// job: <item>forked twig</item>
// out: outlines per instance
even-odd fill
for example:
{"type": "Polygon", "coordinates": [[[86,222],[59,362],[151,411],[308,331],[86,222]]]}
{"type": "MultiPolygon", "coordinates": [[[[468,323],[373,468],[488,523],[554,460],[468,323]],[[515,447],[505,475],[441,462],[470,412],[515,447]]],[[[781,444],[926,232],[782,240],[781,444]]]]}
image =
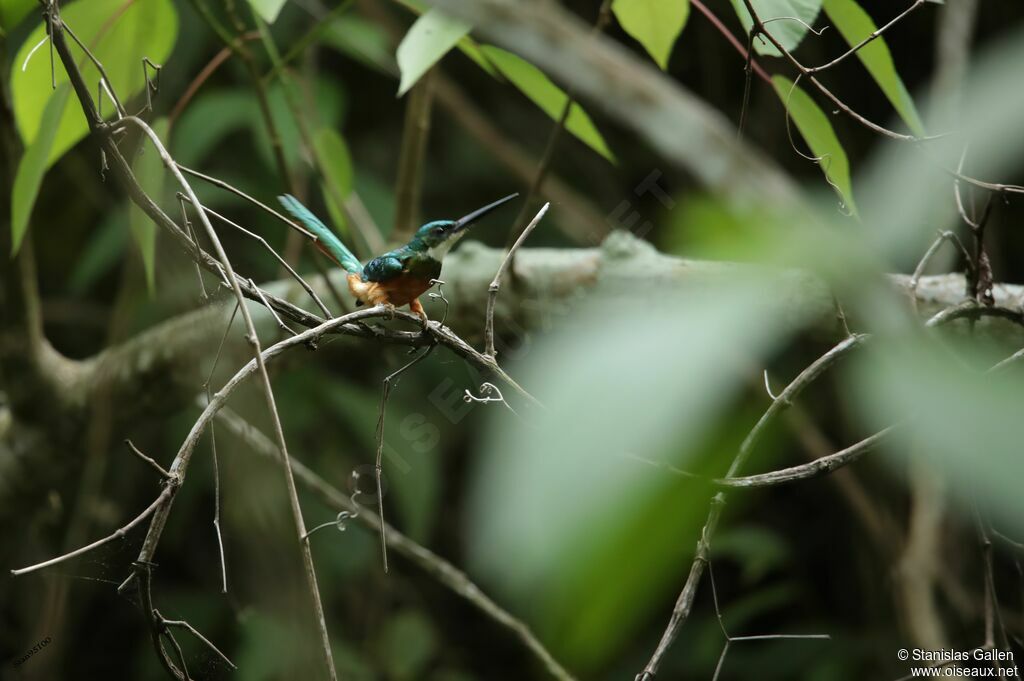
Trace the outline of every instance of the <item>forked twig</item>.
{"type": "Polygon", "coordinates": [[[830,640],[832,636],[825,634],[774,634],[731,636],[725,626],[723,616],[720,609],[716,583],[714,576],[712,563],[708,561],[708,574],[716,617],[721,631],[726,639],[711,681],[718,681],[726,656],[732,643],[737,642],[761,640],[795,639],[812,640],[830,640]]]}
{"type": "Polygon", "coordinates": [[[191,624],[184,620],[169,620],[163,617],[159,611],[155,609],[154,613],[161,625],[165,627],[179,627],[184,629],[190,633],[204,644],[215,653],[233,670],[237,670],[237,666],[222,652],[211,642],[197,630],[191,624]]]}
{"type": "MultiPolygon", "coordinates": [[[[719,491],[712,500],[708,515],[702,530],[687,579],[674,607],[668,624],[654,652],[642,671],[636,677],[637,681],[649,681],[654,678],[664,656],[674,641],[692,609],[696,592],[708,561],[711,538],[716,528],[724,506],[726,497],[725,491],[719,491]]],[[[734,478],[751,454],[768,426],[811,384],[839,360],[864,343],[869,336],[861,334],[846,338],[816,360],[793,379],[771,404],[745,438],[727,471],[725,478],[734,478]]]]}

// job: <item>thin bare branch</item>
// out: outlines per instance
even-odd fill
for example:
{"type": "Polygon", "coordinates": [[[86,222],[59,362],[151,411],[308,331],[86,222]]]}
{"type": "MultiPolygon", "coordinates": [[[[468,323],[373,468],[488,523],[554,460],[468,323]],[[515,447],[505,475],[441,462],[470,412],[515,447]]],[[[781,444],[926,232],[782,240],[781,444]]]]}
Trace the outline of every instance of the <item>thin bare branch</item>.
{"type": "Polygon", "coordinates": [[[130,439],[126,439],[124,442],[131,452],[158,472],[162,479],[169,480],[171,477],[170,473],[161,466],[153,459],[142,452],[134,445],[130,439]]]}
{"type": "Polygon", "coordinates": [[[375,463],[375,477],[377,505],[381,531],[380,532],[383,572],[388,573],[387,544],[386,524],[384,514],[382,482],[382,472],[385,422],[386,407],[392,389],[397,386],[400,376],[430,355],[437,346],[435,342],[407,363],[383,379],[378,419],[376,430],[377,444],[375,463]]]}
{"type": "MultiPolygon", "coordinates": [[[[250,312],[244,301],[244,296],[229,259],[205,211],[200,209],[197,214],[233,289],[245,327],[248,341],[251,346],[273,428],[283,455],[287,458],[287,448],[273,392],[263,359],[262,350],[250,312]]],[[[303,559],[309,594],[320,633],[324,660],[330,680],[335,681],[336,674],[313,562],[308,546],[302,542],[300,549],[303,559]]],[[[198,199],[191,187],[152,129],[140,119],[130,116],[123,119],[139,128],[148,137],[170,171],[194,205],[200,206],[198,199]]],[[[286,469],[286,480],[290,505],[298,537],[304,535],[306,531],[290,467],[286,469]]],[[[155,550],[148,537],[138,560],[151,560],[152,553],[147,554],[145,549],[155,550]]],[[[167,511],[173,500],[168,499],[167,511]]],[[[172,472],[177,472],[173,465],[172,472]]]]}
{"type": "Polygon", "coordinates": [[[222,652],[211,642],[189,623],[183,620],[169,620],[165,618],[157,611],[155,613],[161,624],[167,627],[179,627],[185,629],[202,642],[227,664],[232,670],[237,670],[237,666],[222,652]]]}
{"type": "Polygon", "coordinates": [[[549,209],[551,203],[545,203],[528,225],[523,230],[502,261],[489,287],[489,291],[486,311],[484,337],[485,341],[485,354],[493,359],[496,355],[494,344],[494,313],[497,296],[499,292],[501,280],[505,273],[516,251],[529,236],[549,209]]]}
{"type": "Polygon", "coordinates": [[[23,568],[10,570],[12,575],[18,576],[55,565],[92,551],[106,544],[122,538],[130,531],[169,501],[178,484],[177,479],[171,476],[160,495],[143,511],[128,523],[109,535],[92,543],[51,559],[23,568]]]}
{"type": "Polygon", "coordinates": [[[807,73],[811,74],[823,71],[834,66],[855,54],[865,46],[876,39],[915,10],[925,3],[926,0],[914,0],[914,2],[904,11],[882,27],[875,30],[843,54],[827,63],[807,69],[807,73]]]}
{"type": "Polygon", "coordinates": [[[750,489],[776,486],[821,477],[857,461],[865,454],[872,450],[886,437],[891,434],[895,426],[890,426],[844,449],[829,455],[821,457],[807,463],[759,474],[737,477],[709,478],[681,469],[665,462],[650,460],[634,455],[628,455],[633,459],[679,476],[701,481],[712,486],[725,489],[750,489]]]}

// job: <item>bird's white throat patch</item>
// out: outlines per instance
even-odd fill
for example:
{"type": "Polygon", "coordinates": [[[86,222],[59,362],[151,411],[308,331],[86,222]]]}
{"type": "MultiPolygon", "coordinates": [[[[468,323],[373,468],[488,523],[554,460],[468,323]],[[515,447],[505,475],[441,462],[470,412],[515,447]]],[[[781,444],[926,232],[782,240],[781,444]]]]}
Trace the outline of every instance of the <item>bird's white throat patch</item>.
{"type": "Polygon", "coordinates": [[[461,232],[454,235],[438,245],[432,246],[427,251],[429,257],[438,261],[442,261],[444,257],[457,242],[461,239],[465,232],[461,232]]]}

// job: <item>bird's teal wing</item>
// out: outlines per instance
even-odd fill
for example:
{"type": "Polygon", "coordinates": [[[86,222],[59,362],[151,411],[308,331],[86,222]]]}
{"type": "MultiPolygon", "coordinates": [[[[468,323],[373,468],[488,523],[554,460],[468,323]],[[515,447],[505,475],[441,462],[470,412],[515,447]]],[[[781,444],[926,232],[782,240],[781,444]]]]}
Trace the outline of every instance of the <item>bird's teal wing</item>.
{"type": "Polygon", "coordinates": [[[402,273],[405,267],[402,258],[397,254],[393,252],[380,256],[369,261],[363,269],[363,278],[368,281],[377,282],[383,282],[393,278],[402,273]]]}
{"type": "Polygon", "coordinates": [[[307,208],[292,195],[288,194],[277,197],[281,204],[289,213],[305,225],[338,261],[343,268],[350,273],[359,274],[363,273],[363,267],[355,256],[328,227],[307,208]]]}

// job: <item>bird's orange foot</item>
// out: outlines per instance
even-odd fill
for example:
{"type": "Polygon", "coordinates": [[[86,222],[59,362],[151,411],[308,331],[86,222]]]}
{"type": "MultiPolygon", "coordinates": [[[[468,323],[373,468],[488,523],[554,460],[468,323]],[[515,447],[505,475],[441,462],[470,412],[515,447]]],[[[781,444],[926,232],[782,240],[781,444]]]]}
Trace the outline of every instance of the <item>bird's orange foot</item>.
{"type": "Polygon", "coordinates": [[[421,318],[424,328],[428,328],[429,320],[423,307],[419,300],[420,299],[414,299],[409,304],[410,310],[421,318]]]}

